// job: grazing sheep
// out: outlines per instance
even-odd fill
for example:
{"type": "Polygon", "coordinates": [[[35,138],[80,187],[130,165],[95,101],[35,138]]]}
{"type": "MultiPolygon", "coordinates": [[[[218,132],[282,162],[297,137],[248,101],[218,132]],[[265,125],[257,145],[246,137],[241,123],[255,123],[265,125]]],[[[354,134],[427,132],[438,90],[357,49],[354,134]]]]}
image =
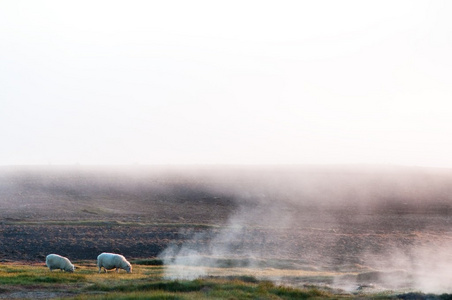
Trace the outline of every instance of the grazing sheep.
{"type": "Polygon", "coordinates": [[[46,256],[46,264],[48,268],[49,268],[51,272],[53,269],[58,269],[63,270],[67,272],[74,272],[75,267],[70,261],[68,258],[55,254],[50,254],[46,256]]]}
{"type": "Polygon", "coordinates": [[[131,273],[132,271],[132,267],[130,263],[126,260],[124,256],[118,254],[108,253],[101,253],[97,258],[97,265],[99,269],[99,274],[101,271],[102,266],[105,270],[105,273],[109,270],[116,268],[116,272],[119,272],[119,269],[123,269],[128,272],[126,273],[131,273]]]}

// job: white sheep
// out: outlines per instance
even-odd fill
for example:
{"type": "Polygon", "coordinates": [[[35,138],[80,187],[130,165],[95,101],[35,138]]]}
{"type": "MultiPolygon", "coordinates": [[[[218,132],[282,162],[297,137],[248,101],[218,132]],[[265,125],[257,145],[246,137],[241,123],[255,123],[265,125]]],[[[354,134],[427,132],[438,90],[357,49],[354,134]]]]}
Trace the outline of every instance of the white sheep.
{"type": "Polygon", "coordinates": [[[68,258],[55,254],[50,254],[46,256],[46,264],[48,268],[49,268],[51,272],[53,269],[58,269],[63,270],[69,272],[74,272],[74,271],[76,267],[72,264],[68,258]]]}
{"type": "Polygon", "coordinates": [[[101,273],[101,270],[102,266],[105,270],[105,273],[109,270],[116,268],[116,272],[119,272],[119,269],[124,269],[128,273],[132,273],[132,267],[130,263],[126,260],[124,256],[118,254],[110,253],[101,253],[97,258],[97,265],[99,269],[99,273],[101,273]]]}

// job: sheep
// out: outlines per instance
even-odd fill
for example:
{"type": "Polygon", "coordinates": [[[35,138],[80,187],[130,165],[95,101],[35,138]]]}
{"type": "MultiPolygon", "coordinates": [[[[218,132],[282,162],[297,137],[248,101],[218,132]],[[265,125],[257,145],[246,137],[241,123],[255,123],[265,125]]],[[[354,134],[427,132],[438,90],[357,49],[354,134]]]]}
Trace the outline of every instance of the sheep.
{"type": "Polygon", "coordinates": [[[101,268],[103,267],[105,271],[106,274],[108,269],[109,270],[116,268],[116,272],[119,272],[119,269],[124,269],[128,273],[132,273],[132,267],[130,263],[126,260],[124,256],[118,254],[110,253],[101,253],[97,258],[97,265],[99,269],[99,273],[101,273],[101,268]]]}
{"type": "Polygon", "coordinates": [[[70,272],[74,272],[74,271],[76,267],[72,264],[68,258],[55,254],[50,254],[46,256],[46,264],[48,268],[49,268],[51,272],[53,269],[59,269],[62,271],[70,272]]]}

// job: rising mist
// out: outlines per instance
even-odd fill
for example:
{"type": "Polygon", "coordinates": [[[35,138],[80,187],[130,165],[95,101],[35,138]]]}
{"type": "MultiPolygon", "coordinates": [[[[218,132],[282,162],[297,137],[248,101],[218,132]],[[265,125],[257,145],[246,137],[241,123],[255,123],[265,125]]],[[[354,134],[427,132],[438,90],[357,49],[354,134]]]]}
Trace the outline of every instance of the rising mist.
{"type": "MultiPolygon", "coordinates": [[[[306,276],[291,277],[283,274],[300,270],[333,275],[319,283],[348,290],[364,287],[375,289],[415,289],[427,292],[452,292],[449,285],[452,275],[449,271],[452,259],[448,252],[451,241],[450,220],[452,213],[452,171],[437,169],[364,166],[252,166],[182,167],[148,166],[90,168],[78,167],[2,168],[0,175],[2,220],[7,223],[12,221],[99,220],[121,221],[130,224],[183,224],[183,228],[165,238],[164,242],[152,251],[142,252],[123,249],[124,254],[143,253],[160,257],[165,263],[166,277],[190,279],[214,275],[213,268],[243,268],[260,278],[273,280],[278,283],[300,285],[306,283],[306,276]]],[[[137,241],[134,249],[138,249],[144,241],[137,241]]]]}

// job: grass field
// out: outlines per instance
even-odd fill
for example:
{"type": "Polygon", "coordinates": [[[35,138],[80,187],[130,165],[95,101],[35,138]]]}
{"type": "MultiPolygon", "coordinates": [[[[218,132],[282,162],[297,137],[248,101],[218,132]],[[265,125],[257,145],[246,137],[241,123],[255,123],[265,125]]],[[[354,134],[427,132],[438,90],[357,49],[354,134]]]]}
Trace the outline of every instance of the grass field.
{"type": "Polygon", "coordinates": [[[400,294],[393,291],[368,292],[357,290],[352,293],[347,293],[341,290],[322,286],[306,284],[302,287],[292,287],[285,285],[280,285],[260,278],[282,276],[298,278],[303,277],[305,281],[309,278],[317,282],[322,278],[327,280],[338,274],[319,273],[297,270],[270,269],[256,273],[256,277],[251,275],[251,270],[236,268],[211,268],[208,274],[213,274],[201,279],[191,280],[167,280],[164,276],[164,266],[160,264],[158,260],[142,260],[133,262],[134,270],[131,274],[121,271],[117,273],[113,271],[99,274],[94,261],[80,261],[74,262],[77,266],[76,272],[72,273],[57,271],[50,272],[43,264],[9,263],[0,265],[0,299],[148,299],[452,299],[452,295],[427,295],[419,293],[400,294]]]}
{"type": "MultiPolygon", "coordinates": [[[[285,299],[322,298],[339,297],[330,292],[316,288],[299,289],[288,287],[278,286],[268,281],[260,281],[251,276],[240,275],[232,269],[226,276],[218,276],[188,281],[182,280],[164,280],[163,275],[163,265],[142,265],[134,264],[134,271],[131,275],[123,272],[98,273],[94,262],[75,262],[78,267],[74,273],[56,271],[50,272],[43,264],[29,265],[16,263],[12,264],[4,264],[0,266],[0,298],[52,298],[89,299],[285,299]]],[[[351,297],[343,295],[344,298],[351,297]]]]}

